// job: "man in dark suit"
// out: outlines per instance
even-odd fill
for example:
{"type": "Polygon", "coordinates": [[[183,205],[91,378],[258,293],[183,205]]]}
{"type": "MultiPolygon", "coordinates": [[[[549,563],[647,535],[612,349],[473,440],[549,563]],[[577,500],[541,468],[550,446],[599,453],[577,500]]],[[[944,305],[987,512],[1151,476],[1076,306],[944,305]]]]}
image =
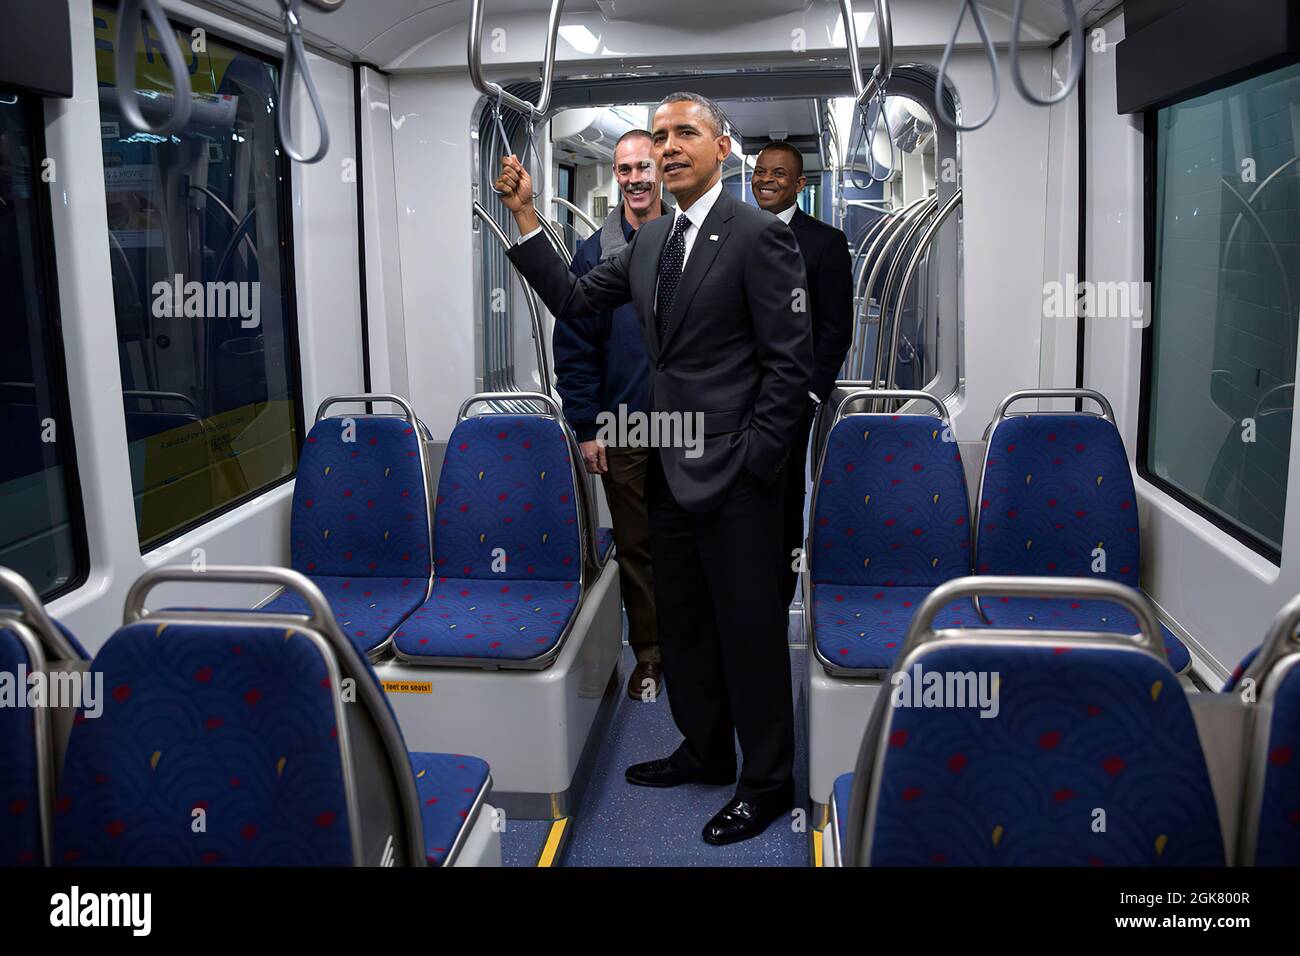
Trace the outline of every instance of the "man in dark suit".
{"type": "Polygon", "coordinates": [[[652,151],[680,213],[642,225],[625,249],[576,279],[539,231],[529,176],[515,157],[506,158],[496,185],[522,233],[509,258],[560,322],[634,302],[640,316],[650,364],[650,409],[700,426],[701,440],[656,447],[648,486],[655,599],[665,680],[674,719],[685,740],[670,757],[629,766],[626,778],[635,785],[669,787],[687,783],[727,785],[736,780],[735,737],[744,758],[734,798],[704,826],[704,840],[721,845],[755,836],[792,806],[794,733],[786,617],[779,595],[783,473],[811,380],[812,346],[802,261],[791,229],[777,218],[726,195],[721,186],[722,163],[732,150],[722,113],[712,101],[692,93],[674,93],[658,104],[652,123],[652,151]]]}
{"type": "Polygon", "coordinates": [[[808,307],[811,314],[814,361],[810,389],[793,443],[787,471],[783,539],[784,565],[781,582],[783,603],[787,608],[794,596],[798,576],[795,552],[804,546],[805,471],[810,430],[817,405],[829,396],[852,341],[853,299],[850,250],[844,232],[800,211],[795,202],[806,184],[802,156],[796,148],[782,141],[766,146],[758,156],[750,185],[757,204],[790,225],[800,249],[808,283],[808,307]]]}

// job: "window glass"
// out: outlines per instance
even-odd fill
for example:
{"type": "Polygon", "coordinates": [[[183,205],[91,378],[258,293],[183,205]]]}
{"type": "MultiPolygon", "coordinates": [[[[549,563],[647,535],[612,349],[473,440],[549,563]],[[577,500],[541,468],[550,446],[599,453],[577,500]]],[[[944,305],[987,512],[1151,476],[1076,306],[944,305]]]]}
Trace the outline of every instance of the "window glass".
{"type": "Polygon", "coordinates": [[[0,351],[0,421],[6,443],[0,462],[0,564],[21,573],[45,598],[65,589],[84,573],[86,562],[71,429],[67,409],[65,368],[57,322],[52,243],[42,182],[43,156],[37,141],[42,132],[38,101],[0,89],[0,289],[4,289],[5,307],[0,313],[5,345],[0,351]]]}
{"type": "MultiPolygon", "coordinates": [[[[95,6],[95,30],[109,241],[124,406],[140,545],[145,550],[293,475],[298,458],[300,424],[291,268],[287,167],[276,140],[278,66],[271,61],[218,40],[209,31],[196,43],[188,28],[174,24],[182,49],[189,52],[194,112],[182,133],[165,137],[134,131],[119,112],[114,81],[117,10],[95,6]]],[[[157,125],[171,105],[171,80],[152,24],[142,19],[137,27],[136,82],[146,117],[157,125]]]]}
{"type": "Polygon", "coordinates": [[[1154,301],[1145,457],[1147,471],[1275,556],[1280,552],[1288,474],[1300,297],[1300,133],[1295,104],[1300,102],[1300,64],[1158,111],[1156,134],[1154,301]]]}

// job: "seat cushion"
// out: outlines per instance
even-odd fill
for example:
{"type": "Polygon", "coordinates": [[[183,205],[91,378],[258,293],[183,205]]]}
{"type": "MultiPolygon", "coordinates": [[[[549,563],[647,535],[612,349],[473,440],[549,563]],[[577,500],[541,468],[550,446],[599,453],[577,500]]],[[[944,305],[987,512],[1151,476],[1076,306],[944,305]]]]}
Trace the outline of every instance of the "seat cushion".
{"type": "MultiPolygon", "coordinates": [[[[367,653],[383,643],[393,632],[424,600],[427,584],[425,578],[329,577],[312,577],[313,581],[328,600],[337,622],[360,652],[367,653]]],[[[307,603],[295,591],[286,590],[259,610],[269,613],[308,613],[307,603]]]]}
{"type": "Polygon", "coordinates": [[[811,576],[813,583],[834,582],[860,586],[931,587],[948,579],[971,574],[969,501],[958,447],[941,420],[926,414],[854,415],[839,422],[830,434],[819,474],[814,513],[811,517],[811,576]]]}
{"type": "MultiPolygon", "coordinates": [[[[1044,598],[1002,598],[981,598],[981,607],[992,626],[1046,628],[1057,630],[1137,633],[1137,620],[1127,609],[1106,601],[1044,598]]],[[[1186,646],[1161,622],[1165,649],[1171,668],[1177,673],[1182,673],[1190,667],[1190,654],[1186,646]]]]}
{"type": "MultiPolygon", "coordinates": [[[[0,710],[0,866],[43,866],[43,842],[40,813],[41,808],[36,745],[36,727],[37,709],[24,706],[2,706],[0,710]]],[[[12,630],[0,627],[0,673],[14,675],[19,667],[30,668],[31,662],[26,646],[12,630]]]]}
{"type": "Polygon", "coordinates": [[[103,713],[94,719],[79,713],[71,730],[54,818],[55,863],[100,866],[347,866],[352,864],[352,845],[337,722],[339,705],[324,657],[309,637],[276,627],[140,623],[121,628],[97,654],[90,673],[104,682],[103,713]],[[203,833],[192,829],[197,819],[206,820],[203,833]]]}
{"type": "MultiPolygon", "coordinates": [[[[813,620],[817,647],[824,659],[839,667],[855,670],[886,670],[891,666],[906,636],[912,615],[932,589],[928,587],[858,587],[816,583],[813,587],[813,620]]],[[[980,627],[972,602],[962,599],[952,603],[936,616],[935,627],[980,627]]]]}
{"type": "Polygon", "coordinates": [[[603,562],[608,556],[615,543],[613,529],[606,527],[602,527],[597,530],[596,545],[598,558],[603,562]]]}
{"type": "Polygon", "coordinates": [[[441,867],[462,829],[469,823],[469,815],[489,776],[489,764],[478,758],[460,755],[413,752],[409,754],[419,796],[427,859],[430,865],[441,867]]]}
{"type": "Polygon", "coordinates": [[[1030,866],[1223,866],[1224,856],[1218,813],[1196,727],[1186,696],[1163,662],[1139,648],[1096,648],[939,643],[917,652],[906,671],[914,680],[899,700],[881,701],[885,715],[879,742],[884,754],[873,814],[871,865],[1030,866]],[[933,706],[918,697],[935,675],[964,675],[979,684],[979,690],[953,689],[978,704],[933,706]]]}
{"type": "Polygon", "coordinates": [[[412,658],[440,658],[526,661],[542,656],[556,646],[576,608],[580,592],[579,583],[567,581],[468,580],[437,578],[431,597],[401,625],[395,635],[394,646],[401,656],[412,658]]]}

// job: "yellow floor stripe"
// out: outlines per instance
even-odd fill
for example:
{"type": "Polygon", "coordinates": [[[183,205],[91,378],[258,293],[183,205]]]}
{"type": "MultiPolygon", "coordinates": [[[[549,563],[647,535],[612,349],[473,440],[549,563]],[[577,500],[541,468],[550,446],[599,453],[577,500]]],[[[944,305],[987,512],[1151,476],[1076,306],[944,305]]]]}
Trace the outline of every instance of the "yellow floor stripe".
{"type": "Polygon", "coordinates": [[[823,866],[823,833],[819,830],[814,830],[812,835],[813,841],[814,866],[819,868],[823,866]]]}
{"type": "Polygon", "coordinates": [[[552,867],[562,842],[563,836],[570,818],[564,817],[553,822],[537,864],[538,867],[552,867]]]}

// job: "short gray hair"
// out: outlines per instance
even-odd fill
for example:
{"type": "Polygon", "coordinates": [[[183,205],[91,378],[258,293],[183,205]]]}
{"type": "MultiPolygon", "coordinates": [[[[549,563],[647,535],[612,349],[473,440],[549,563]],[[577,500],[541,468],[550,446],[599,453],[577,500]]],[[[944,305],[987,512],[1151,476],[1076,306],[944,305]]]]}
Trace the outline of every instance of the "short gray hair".
{"type": "Polygon", "coordinates": [[[693,92],[683,91],[677,91],[669,94],[663,98],[655,108],[655,112],[664,105],[676,102],[688,102],[696,104],[706,113],[713,128],[715,137],[727,134],[728,123],[725,113],[714,101],[702,95],[693,92]]]}

